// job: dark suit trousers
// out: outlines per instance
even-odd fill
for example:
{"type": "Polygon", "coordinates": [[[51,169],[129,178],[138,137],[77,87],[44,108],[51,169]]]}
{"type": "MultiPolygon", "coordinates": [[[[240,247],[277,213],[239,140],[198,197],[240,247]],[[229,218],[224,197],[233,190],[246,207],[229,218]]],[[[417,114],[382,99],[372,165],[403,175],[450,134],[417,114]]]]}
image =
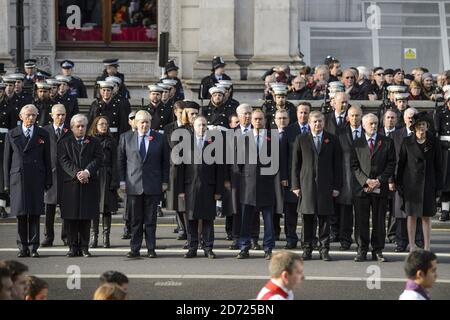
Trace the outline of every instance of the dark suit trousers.
{"type": "Polygon", "coordinates": [[[128,201],[130,201],[131,237],[130,245],[132,252],[139,252],[141,248],[144,232],[145,230],[145,238],[148,251],[156,249],[156,237],[157,215],[157,207],[159,204],[161,198],[160,196],[148,195],[143,194],[138,196],[132,195],[128,195],[128,201]]]}
{"type": "MultiPolygon", "coordinates": [[[[204,249],[205,251],[213,249],[214,239],[214,220],[208,220],[202,219],[202,229],[201,234],[204,245],[204,249]]],[[[199,221],[200,220],[197,219],[193,220],[189,220],[187,225],[188,229],[188,240],[189,250],[197,251],[199,243],[199,235],[198,231],[199,221]]]]}
{"type": "Polygon", "coordinates": [[[355,241],[358,246],[358,250],[367,252],[369,249],[369,244],[371,244],[374,251],[380,252],[384,249],[385,245],[386,229],[385,224],[386,220],[387,198],[368,194],[367,196],[354,198],[355,204],[355,241]],[[370,217],[372,211],[372,232],[370,236],[370,217]]]}
{"type": "Polygon", "coordinates": [[[18,235],[17,242],[19,250],[27,250],[30,245],[33,250],[38,250],[40,243],[40,216],[36,215],[27,215],[23,216],[17,216],[18,235]]]}
{"type": "Polygon", "coordinates": [[[303,236],[302,245],[303,249],[313,250],[313,244],[316,232],[315,224],[315,220],[317,219],[319,230],[320,250],[325,249],[329,249],[330,243],[330,227],[329,216],[323,215],[303,214],[303,236]]]}
{"type": "MultiPolygon", "coordinates": [[[[239,208],[237,213],[233,215],[232,223],[232,234],[233,240],[238,241],[240,237],[241,228],[242,220],[242,210],[240,209],[239,208]]],[[[254,213],[253,219],[251,223],[251,237],[252,241],[256,241],[255,242],[259,240],[260,226],[260,220],[259,213],[254,213]]]]}
{"type": "Polygon", "coordinates": [[[298,240],[297,230],[298,216],[297,207],[297,203],[288,203],[286,201],[284,205],[285,209],[285,214],[284,227],[286,236],[287,244],[292,245],[296,246],[299,239],[298,240]]]}
{"type": "Polygon", "coordinates": [[[89,244],[90,228],[91,224],[91,220],[72,220],[66,219],[65,224],[67,234],[67,238],[69,246],[72,250],[86,249],[87,251],[89,244]]]}
{"type": "MultiPolygon", "coordinates": [[[[407,247],[409,243],[407,227],[407,219],[405,218],[397,218],[396,221],[396,242],[397,246],[403,247],[407,247]]],[[[418,246],[423,247],[424,241],[423,236],[422,221],[419,217],[417,220],[416,231],[415,241],[418,246]]]]}
{"type": "Polygon", "coordinates": [[[333,238],[339,239],[340,235],[339,233],[340,227],[340,206],[336,201],[335,199],[333,200],[334,204],[334,214],[329,217],[330,225],[330,237],[333,238]]]}
{"type": "Polygon", "coordinates": [[[353,226],[353,207],[354,206],[350,205],[339,204],[337,208],[338,209],[339,225],[339,241],[343,244],[351,244],[352,242],[353,226]]]}
{"type": "MultiPolygon", "coordinates": [[[[45,228],[44,233],[45,239],[47,239],[53,242],[54,240],[54,226],[56,211],[56,205],[52,204],[46,204],[45,207],[45,228]]],[[[64,220],[62,221],[61,238],[63,241],[67,239],[64,220]]]]}
{"type": "Polygon", "coordinates": [[[232,235],[233,221],[233,215],[229,216],[226,216],[225,219],[225,230],[227,235],[232,235]]]}
{"type": "Polygon", "coordinates": [[[178,212],[177,210],[176,218],[178,229],[178,234],[181,235],[187,234],[187,230],[184,218],[184,216],[183,212],[178,212]]]}
{"type": "MultiPolygon", "coordinates": [[[[243,205],[242,218],[241,229],[239,243],[240,249],[248,251],[251,246],[251,240],[253,239],[252,230],[254,223],[255,216],[259,217],[259,212],[256,207],[248,205],[243,205]]],[[[275,245],[275,237],[273,223],[273,206],[259,208],[263,212],[264,226],[264,234],[263,247],[265,252],[269,251],[273,249],[275,245]]]]}
{"type": "Polygon", "coordinates": [[[387,218],[387,237],[390,239],[396,236],[396,232],[397,226],[394,209],[394,199],[390,198],[388,198],[388,208],[389,214],[387,218]]]}
{"type": "Polygon", "coordinates": [[[281,228],[280,224],[282,216],[282,214],[276,213],[274,213],[273,218],[274,232],[276,237],[279,237],[281,233],[281,228]]]}

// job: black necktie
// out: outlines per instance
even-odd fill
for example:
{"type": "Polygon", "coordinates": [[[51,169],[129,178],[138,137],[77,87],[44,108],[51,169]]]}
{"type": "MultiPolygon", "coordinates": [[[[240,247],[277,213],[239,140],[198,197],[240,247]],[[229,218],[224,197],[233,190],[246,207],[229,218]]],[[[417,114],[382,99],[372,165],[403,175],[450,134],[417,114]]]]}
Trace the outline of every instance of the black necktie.
{"type": "Polygon", "coordinates": [[[61,129],[59,127],[56,129],[56,133],[58,140],[60,138],[61,134],[61,129]]]}
{"type": "Polygon", "coordinates": [[[77,139],[78,146],[81,148],[83,143],[83,139],[77,139]]]}
{"type": "Polygon", "coordinates": [[[146,150],[145,141],[146,135],[144,135],[141,140],[139,152],[142,159],[143,160],[145,159],[146,155],[146,150]]]}
{"type": "Polygon", "coordinates": [[[25,135],[26,140],[27,144],[30,139],[31,131],[31,129],[29,128],[27,128],[25,135]]]}
{"type": "Polygon", "coordinates": [[[342,121],[343,117],[341,116],[339,116],[338,119],[338,123],[337,123],[339,127],[342,125],[342,121]]]}

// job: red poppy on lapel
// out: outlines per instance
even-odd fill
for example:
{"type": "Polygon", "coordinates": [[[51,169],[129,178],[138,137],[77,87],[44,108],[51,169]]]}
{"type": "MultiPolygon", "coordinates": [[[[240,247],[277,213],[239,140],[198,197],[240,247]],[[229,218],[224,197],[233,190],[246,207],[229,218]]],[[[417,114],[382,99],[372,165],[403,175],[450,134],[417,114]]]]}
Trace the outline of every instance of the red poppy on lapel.
{"type": "Polygon", "coordinates": [[[69,131],[67,130],[69,129],[65,128],[63,129],[64,133],[67,133],[69,131]]]}
{"type": "Polygon", "coordinates": [[[45,144],[45,141],[43,139],[39,138],[38,143],[39,144],[45,144]]]}
{"type": "Polygon", "coordinates": [[[325,144],[328,144],[330,141],[327,137],[324,141],[325,144]]]}
{"type": "Polygon", "coordinates": [[[85,139],[84,142],[84,144],[89,144],[90,142],[90,140],[89,139],[85,139]]]}
{"type": "Polygon", "coordinates": [[[382,143],[381,139],[378,143],[378,147],[381,147],[382,143]]]}
{"type": "Polygon", "coordinates": [[[266,141],[270,142],[271,141],[271,137],[267,136],[266,139],[266,141]]]}
{"type": "Polygon", "coordinates": [[[210,139],[206,142],[208,142],[208,144],[212,144],[213,143],[212,139],[210,139]]]}
{"type": "Polygon", "coordinates": [[[153,141],[154,139],[154,137],[150,135],[148,139],[149,141],[153,141]]]}

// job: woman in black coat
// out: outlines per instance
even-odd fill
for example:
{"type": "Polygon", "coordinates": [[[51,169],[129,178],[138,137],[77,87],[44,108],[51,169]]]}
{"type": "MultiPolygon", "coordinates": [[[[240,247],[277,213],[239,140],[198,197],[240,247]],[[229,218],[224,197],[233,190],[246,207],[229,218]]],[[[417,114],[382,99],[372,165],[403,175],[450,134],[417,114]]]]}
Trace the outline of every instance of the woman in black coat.
{"type": "Polygon", "coordinates": [[[198,241],[198,233],[199,221],[202,220],[202,239],[204,242],[204,252],[206,257],[213,259],[216,257],[212,250],[214,241],[214,220],[216,216],[216,201],[220,199],[223,193],[224,181],[224,176],[223,166],[215,163],[211,164],[206,164],[204,160],[194,162],[194,158],[202,153],[210,142],[206,134],[207,122],[203,116],[196,118],[194,125],[194,133],[192,136],[192,146],[189,157],[190,161],[179,166],[179,185],[180,197],[184,198],[186,207],[189,251],[186,253],[185,258],[192,258],[197,255],[198,241]]]}
{"type": "Polygon", "coordinates": [[[399,189],[399,193],[403,195],[404,209],[407,215],[408,238],[411,252],[415,249],[415,235],[417,218],[421,218],[424,238],[424,250],[430,250],[431,219],[436,213],[436,198],[440,196],[443,184],[442,177],[442,164],[441,151],[439,142],[428,130],[430,123],[430,119],[425,111],[415,115],[413,124],[410,128],[416,133],[408,137],[403,140],[400,151],[397,173],[397,180],[399,189]]]}
{"type": "MultiPolygon", "coordinates": [[[[96,137],[99,141],[101,146],[103,158],[99,170],[100,198],[99,206],[100,212],[102,214],[103,236],[103,244],[104,248],[110,248],[111,215],[118,210],[117,195],[117,190],[119,186],[118,180],[117,161],[117,145],[114,138],[110,135],[108,118],[104,116],[101,116],[94,119],[93,123],[90,129],[89,135],[96,137]]],[[[90,247],[95,249],[98,245],[99,223],[99,215],[92,222],[90,247]]]]}

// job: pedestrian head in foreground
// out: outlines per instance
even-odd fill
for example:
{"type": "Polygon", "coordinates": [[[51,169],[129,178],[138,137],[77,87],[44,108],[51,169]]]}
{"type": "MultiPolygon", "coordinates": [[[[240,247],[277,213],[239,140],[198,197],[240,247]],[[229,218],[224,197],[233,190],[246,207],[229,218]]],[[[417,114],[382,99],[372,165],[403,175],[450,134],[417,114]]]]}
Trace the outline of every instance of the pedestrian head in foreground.
{"type": "Polygon", "coordinates": [[[404,269],[408,278],[404,292],[400,295],[399,300],[430,300],[431,298],[427,290],[432,287],[437,278],[437,258],[435,254],[429,251],[423,250],[416,250],[409,254],[406,260],[404,269]]]}
{"type": "Polygon", "coordinates": [[[26,284],[27,284],[25,292],[25,300],[48,300],[48,289],[49,287],[47,282],[42,279],[39,278],[34,276],[28,276],[27,279],[26,284]]]}
{"type": "Polygon", "coordinates": [[[257,300],[294,300],[293,290],[299,286],[304,279],[303,266],[303,262],[301,256],[295,253],[287,251],[282,251],[273,255],[269,265],[269,270],[272,278],[267,283],[261,290],[257,296],[257,300]]]}
{"type": "Polygon", "coordinates": [[[12,260],[4,261],[4,262],[0,263],[0,268],[5,267],[9,271],[11,279],[13,285],[12,287],[11,296],[13,300],[24,300],[25,296],[26,284],[28,273],[28,267],[20,262],[12,260]]]}
{"type": "Polygon", "coordinates": [[[120,287],[116,284],[110,283],[104,283],[95,291],[94,296],[94,300],[126,300],[127,298],[127,293],[120,287]]]}
{"type": "Polygon", "coordinates": [[[100,277],[100,282],[101,284],[110,283],[118,285],[124,292],[128,292],[128,287],[129,281],[128,277],[124,274],[120,272],[116,271],[105,271],[100,277]]]}

